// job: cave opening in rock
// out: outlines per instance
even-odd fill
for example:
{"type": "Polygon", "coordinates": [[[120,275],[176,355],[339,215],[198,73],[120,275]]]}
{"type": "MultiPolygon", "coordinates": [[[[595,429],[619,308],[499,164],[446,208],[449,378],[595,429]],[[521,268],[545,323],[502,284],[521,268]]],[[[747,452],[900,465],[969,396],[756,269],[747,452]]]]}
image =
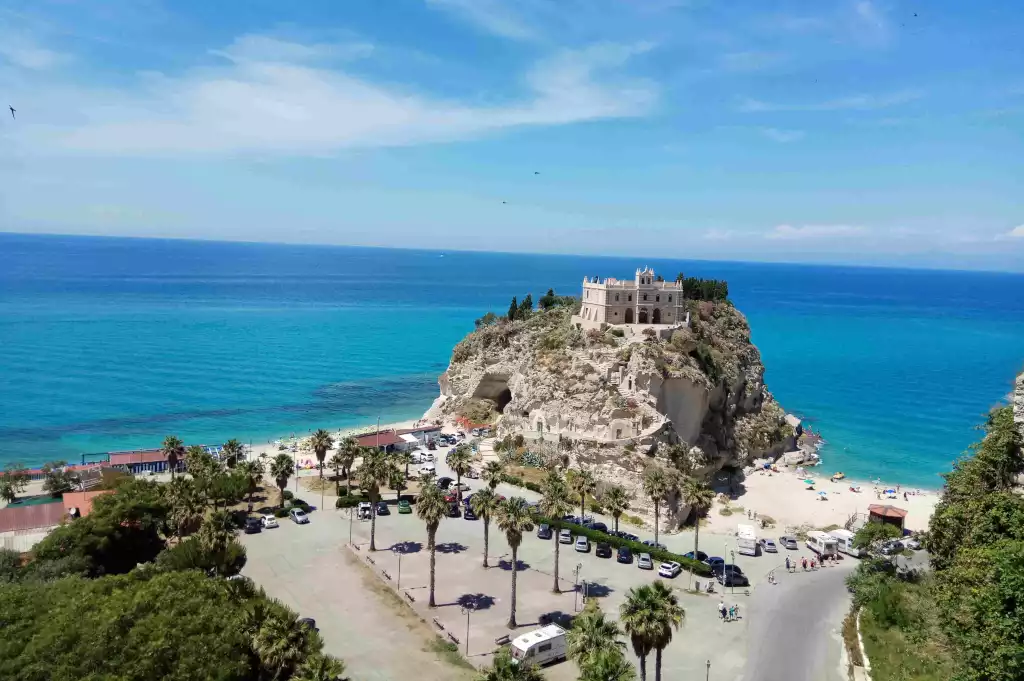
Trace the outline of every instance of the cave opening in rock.
{"type": "Polygon", "coordinates": [[[496,405],[498,413],[503,413],[505,408],[512,400],[512,394],[510,389],[506,388],[500,392],[496,400],[496,405]]]}
{"type": "Polygon", "coordinates": [[[508,385],[508,375],[503,373],[495,373],[487,372],[480,380],[472,396],[475,398],[487,400],[494,404],[497,412],[503,413],[506,406],[511,402],[513,397],[510,389],[508,385]]]}

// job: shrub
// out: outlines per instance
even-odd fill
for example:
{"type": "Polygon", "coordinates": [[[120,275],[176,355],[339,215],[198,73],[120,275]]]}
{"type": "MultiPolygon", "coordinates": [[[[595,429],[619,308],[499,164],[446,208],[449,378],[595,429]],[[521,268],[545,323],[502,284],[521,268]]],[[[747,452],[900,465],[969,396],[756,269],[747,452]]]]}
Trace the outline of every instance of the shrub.
{"type": "Polygon", "coordinates": [[[711,576],[710,566],[698,561],[667,551],[648,546],[641,543],[627,540],[600,531],[594,530],[558,519],[553,519],[537,514],[534,522],[548,524],[553,530],[568,529],[575,535],[584,535],[594,542],[605,542],[614,547],[628,547],[634,554],[649,553],[653,560],[678,562],[683,568],[701,576],[711,576]]]}
{"type": "Polygon", "coordinates": [[[543,489],[539,484],[523,479],[522,477],[510,474],[504,474],[504,482],[512,485],[521,487],[537,493],[543,494],[543,489]]]}
{"type": "Polygon", "coordinates": [[[289,501],[293,499],[295,495],[294,494],[294,493],[288,490],[284,490],[283,494],[283,498],[285,501],[289,501]]]}
{"type": "Polygon", "coordinates": [[[608,332],[612,335],[620,338],[624,337],[624,330],[619,328],[613,328],[608,332]]]}
{"type": "Polygon", "coordinates": [[[284,518],[288,517],[288,509],[279,508],[274,511],[274,516],[278,518],[284,518]]]}
{"type": "Polygon", "coordinates": [[[349,508],[357,506],[361,499],[354,496],[342,496],[337,499],[335,505],[336,509],[349,508]]]}

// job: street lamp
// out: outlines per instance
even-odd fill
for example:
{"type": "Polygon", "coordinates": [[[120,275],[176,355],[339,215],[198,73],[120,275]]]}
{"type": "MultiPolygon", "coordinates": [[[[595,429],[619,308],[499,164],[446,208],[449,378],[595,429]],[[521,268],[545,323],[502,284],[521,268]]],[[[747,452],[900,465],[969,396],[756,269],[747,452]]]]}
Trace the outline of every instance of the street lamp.
{"type": "Polygon", "coordinates": [[[574,570],[575,576],[574,592],[575,590],[574,599],[574,612],[578,612],[579,582],[579,577],[582,564],[579,562],[574,570]]]}
{"type": "Polygon", "coordinates": [[[396,546],[391,549],[398,557],[397,585],[397,588],[400,592],[401,575],[401,571],[402,551],[396,546]]]}
{"type": "Polygon", "coordinates": [[[348,510],[349,510],[349,545],[352,546],[352,536],[354,513],[354,507],[350,506],[348,510]]]}
{"type": "Polygon", "coordinates": [[[464,654],[467,658],[469,655],[469,647],[470,625],[470,616],[473,611],[472,605],[461,607],[461,612],[466,615],[466,628],[464,654]]]}
{"type": "Polygon", "coordinates": [[[706,681],[708,681],[709,677],[711,663],[709,659],[706,662],[706,681]]]}
{"type": "MultiPolygon", "coordinates": [[[[730,577],[730,582],[731,594],[734,595],[735,583],[734,575],[730,577]]],[[[735,566],[735,551],[730,551],[731,561],[732,565],[735,566]]]]}

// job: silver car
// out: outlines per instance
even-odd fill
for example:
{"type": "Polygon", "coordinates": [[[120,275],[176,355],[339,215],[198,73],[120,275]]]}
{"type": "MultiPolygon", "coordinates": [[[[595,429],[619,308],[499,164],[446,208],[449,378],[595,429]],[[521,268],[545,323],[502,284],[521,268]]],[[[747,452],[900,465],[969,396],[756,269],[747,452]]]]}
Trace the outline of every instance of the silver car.
{"type": "Polygon", "coordinates": [[[637,567],[641,569],[649,570],[653,570],[653,562],[650,554],[646,553],[640,553],[637,559],[637,567]]]}
{"type": "Polygon", "coordinates": [[[296,508],[292,508],[289,512],[289,516],[294,523],[299,524],[308,524],[310,521],[308,516],[302,509],[296,508]]]}

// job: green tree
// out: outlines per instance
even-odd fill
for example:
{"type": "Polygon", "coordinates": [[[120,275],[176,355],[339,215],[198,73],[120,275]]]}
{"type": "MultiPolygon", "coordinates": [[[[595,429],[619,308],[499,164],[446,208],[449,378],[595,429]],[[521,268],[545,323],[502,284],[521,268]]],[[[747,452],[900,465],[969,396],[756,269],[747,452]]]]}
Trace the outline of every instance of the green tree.
{"type": "Polygon", "coordinates": [[[636,672],[632,665],[626,659],[622,651],[614,648],[607,648],[596,652],[594,656],[585,664],[580,667],[580,674],[579,681],[633,681],[636,677],[636,672]]]}
{"type": "Polygon", "coordinates": [[[230,439],[222,446],[222,459],[227,468],[232,469],[238,464],[244,453],[244,447],[241,442],[236,439],[230,439]]]}
{"type": "Polygon", "coordinates": [[[172,435],[166,437],[163,442],[161,450],[167,462],[167,466],[170,470],[172,479],[174,478],[176,473],[179,462],[185,457],[185,448],[182,442],[178,437],[172,435]]]}
{"type": "Polygon", "coordinates": [[[869,549],[872,553],[877,553],[882,543],[886,541],[899,538],[902,534],[898,527],[888,523],[874,522],[869,522],[857,531],[853,539],[854,546],[858,548],[869,549]]]}
{"type": "Polygon", "coordinates": [[[553,289],[549,288],[546,294],[539,299],[538,302],[539,306],[544,310],[549,310],[555,306],[557,299],[553,289]]]}
{"type": "Polygon", "coordinates": [[[482,468],[481,477],[493,491],[504,479],[505,467],[499,460],[492,460],[485,463],[482,468]]]}
{"type": "Polygon", "coordinates": [[[426,525],[427,535],[427,545],[430,556],[430,574],[428,607],[436,607],[435,596],[435,571],[436,549],[436,535],[440,522],[447,516],[448,504],[445,500],[443,492],[435,485],[431,485],[422,489],[415,506],[417,515],[426,525]]]}
{"type": "Polygon", "coordinates": [[[673,631],[679,629],[685,618],[685,610],[679,606],[678,600],[671,588],[664,581],[658,580],[649,585],[651,590],[658,605],[657,610],[657,625],[653,630],[651,644],[655,652],[655,681],[661,681],[662,661],[662,652],[672,640],[673,631]]]}
{"type": "Polygon", "coordinates": [[[526,296],[520,304],[516,315],[517,319],[525,319],[529,317],[533,310],[532,294],[527,294],[526,296]]]}
{"type": "Polygon", "coordinates": [[[545,678],[535,665],[527,663],[521,663],[511,657],[509,649],[505,647],[495,654],[491,666],[482,670],[477,677],[477,681],[545,681],[545,678]]]}
{"type": "Polygon", "coordinates": [[[253,504],[253,496],[262,481],[264,470],[262,461],[258,459],[242,461],[238,468],[239,473],[243,476],[246,483],[246,488],[248,496],[248,502],[251,513],[251,508],[253,504]]]}
{"type": "Polygon", "coordinates": [[[3,476],[0,480],[0,499],[6,500],[8,504],[13,503],[16,499],[18,494],[24,492],[28,485],[30,478],[28,471],[24,465],[16,462],[5,464],[3,476]]]}
{"type": "Polygon", "coordinates": [[[508,322],[514,321],[517,317],[519,311],[519,307],[517,302],[517,298],[513,295],[507,315],[508,322]]]}
{"type": "Polygon", "coordinates": [[[622,514],[630,508],[631,497],[623,487],[616,485],[608,488],[604,493],[602,499],[602,503],[606,511],[614,517],[615,525],[615,532],[619,532],[619,521],[622,514]]]}
{"type": "MultiPolygon", "coordinates": [[[[571,508],[569,501],[569,490],[563,477],[556,471],[550,471],[545,479],[542,491],[542,497],[540,501],[540,510],[547,518],[560,519],[567,514],[571,508]]],[[[561,592],[559,581],[560,555],[560,543],[556,537],[554,543],[554,560],[553,583],[552,591],[557,594],[561,592]]]]}
{"type": "Polygon", "coordinates": [[[202,529],[199,533],[161,552],[156,559],[156,565],[165,570],[176,571],[197,569],[207,574],[215,574],[222,577],[227,577],[238,574],[246,563],[246,548],[229,536],[222,542],[211,543],[209,539],[201,537],[202,529]]]}
{"type": "Polygon", "coordinates": [[[711,506],[714,500],[714,491],[705,483],[694,478],[689,478],[683,483],[682,492],[684,500],[693,509],[695,518],[694,524],[695,532],[694,554],[699,548],[699,532],[701,517],[711,506]]]}
{"type": "Polygon", "coordinates": [[[43,491],[48,493],[53,497],[59,496],[66,492],[72,491],[78,483],[78,476],[68,469],[66,461],[55,461],[44,464],[41,469],[44,476],[43,487],[43,491]]]}
{"type": "Polygon", "coordinates": [[[351,472],[354,462],[357,457],[362,455],[362,450],[353,438],[349,437],[342,440],[335,455],[332,460],[337,459],[336,465],[339,465],[343,472],[346,480],[346,488],[347,494],[351,494],[351,472]]]}
{"type": "Polygon", "coordinates": [[[0,586],[19,580],[21,576],[22,564],[21,554],[17,551],[12,549],[0,548],[0,586]]]}
{"type": "Polygon", "coordinates": [[[292,457],[285,453],[280,453],[270,462],[269,473],[274,480],[279,490],[279,508],[284,508],[284,493],[290,478],[295,472],[295,463],[292,457]]]}
{"type": "Polygon", "coordinates": [[[508,624],[508,628],[512,629],[516,628],[517,581],[518,565],[518,550],[521,544],[524,533],[532,531],[533,527],[532,517],[526,501],[520,497],[512,497],[502,502],[499,506],[496,515],[497,526],[505,535],[512,552],[511,571],[511,590],[510,613],[508,624]]]}
{"type": "Polygon", "coordinates": [[[493,489],[487,487],[477,491],[470,499],[470,505],[473,511],[482,521],[484,532],[483,568],[488,568],[489,538],[489,527],[491,520],[494,516],[500,502],[499,498],[493,489]]]}
{"type": "Polygon", "coordinates": [[[243,500],[249,489],[249,481],[247,476],[236,470],[228,472],[221,470],[216,470],[210,478],[208,485],[208,492],[215,510],[222,506],[228,506],[243,500]]]}
{"type": "Polygon", "coordinates": [[[258,659],[262,678],[275,681],[289,679],[293,671],[304,661],[308,654],[310,633],[307,627],[297,622],[295,614],[289,611],[282,615],[278,610],[266,618],[252,636],[252,647],[258,659]]]}
{"type": "Polygon", "coordinates": [[[411,453],[407,451],[397,451],[392,455],[397,466],[401,466],[404,470],[404,475],[405,479],[409,479],[409,468],[413,461],[413,457],[411,453]]]}
{"type": "Polygon", "coordinates": [[[634,653],[639,658],[640,680],[646,681],[646,660],[658,639],[660,623],[660,606],[656,595],[649,584],[629,589],[626,599],[620,607],[620,621],[625,634],[629,637],[634,653]]]}
{"type": "Polygon", "coordinates": [[[376,551],[375,538],[376,505],[380,498],[380,490],[390,483],[395,465],[387,454],[377,449],[367,449],[363,456],[362,464],[358,471],[361,486],[367,491],[371,505],[371,530],[370,551],[376,551]]]}
{"type": "Polygon", "coordinates": [[[391,468],[390,477],[388,488],[396,492],[396,502],[401,499],[401,494],[407,487],[407,479],[402,469],[399,467],[397,457],[396,457],[391,468]]]}
{"type": "Polygon", "coordinates": [[[168,520],[179,540],[184,536],[196,530],[202,519],[205,509],[205,500],[198,492],[192,480],[184,478],[173,478],[169,484],[165,485],[162,489],[169,508],[168,520]]]}
{"type": "Polygon", "coordinates": [[[334,445],[334,440],[326,430],[322,429],[318,429],[311,435],[310,444],[320,467],[320,479],[322,482],[323,476],[323,467],[327,453],[334,445]]]}
{"type": "Polygon", "coordinates": [[[585,507],[587,495],[593,494],[597,487],[596,479],[592,471],[582,467],[576,470],[567,471],[566,480],[569,490],[580,499],[581,519],[585,516],[585,507]]]}
{"type": "Polygon", "coordinates": [[[609,649],[617,649],[621,652],[625,644],[620,639],[622,633],[615,621],[607,618],[596,601],[591,601],[580,615],[575,618],[567,635],[567,657],[575,662],[581,670],[589,664],[599,651],[609,649]]]}
{"type": "Polygon", "coordinates": [[[296,670],[290,681],[340,681],[345,671],[345,665],[341,660],[329,655],[321,655],[317,654],[308,657],[296,670]]]}
{"type": "Polygon", "coordinates": [[[472,452],[469,446],[465,443],[461,443],[452,450],[446,455],[446,462],[449,467],[456,475],[458,491],[457,490],[458,501],[461,505],[462,501],[461,478],[471,469],[472,463],[472,452]]]}
{"type": "Polygon", "coordinates": [[[658,543],[659,531],[660,505],[672,487],[670,476],[664,468],[656,464],[652,464],[644,471],[643,486],[644,492],[653,503],[655,512],[654,533],[654,542],[658,543]]]}

